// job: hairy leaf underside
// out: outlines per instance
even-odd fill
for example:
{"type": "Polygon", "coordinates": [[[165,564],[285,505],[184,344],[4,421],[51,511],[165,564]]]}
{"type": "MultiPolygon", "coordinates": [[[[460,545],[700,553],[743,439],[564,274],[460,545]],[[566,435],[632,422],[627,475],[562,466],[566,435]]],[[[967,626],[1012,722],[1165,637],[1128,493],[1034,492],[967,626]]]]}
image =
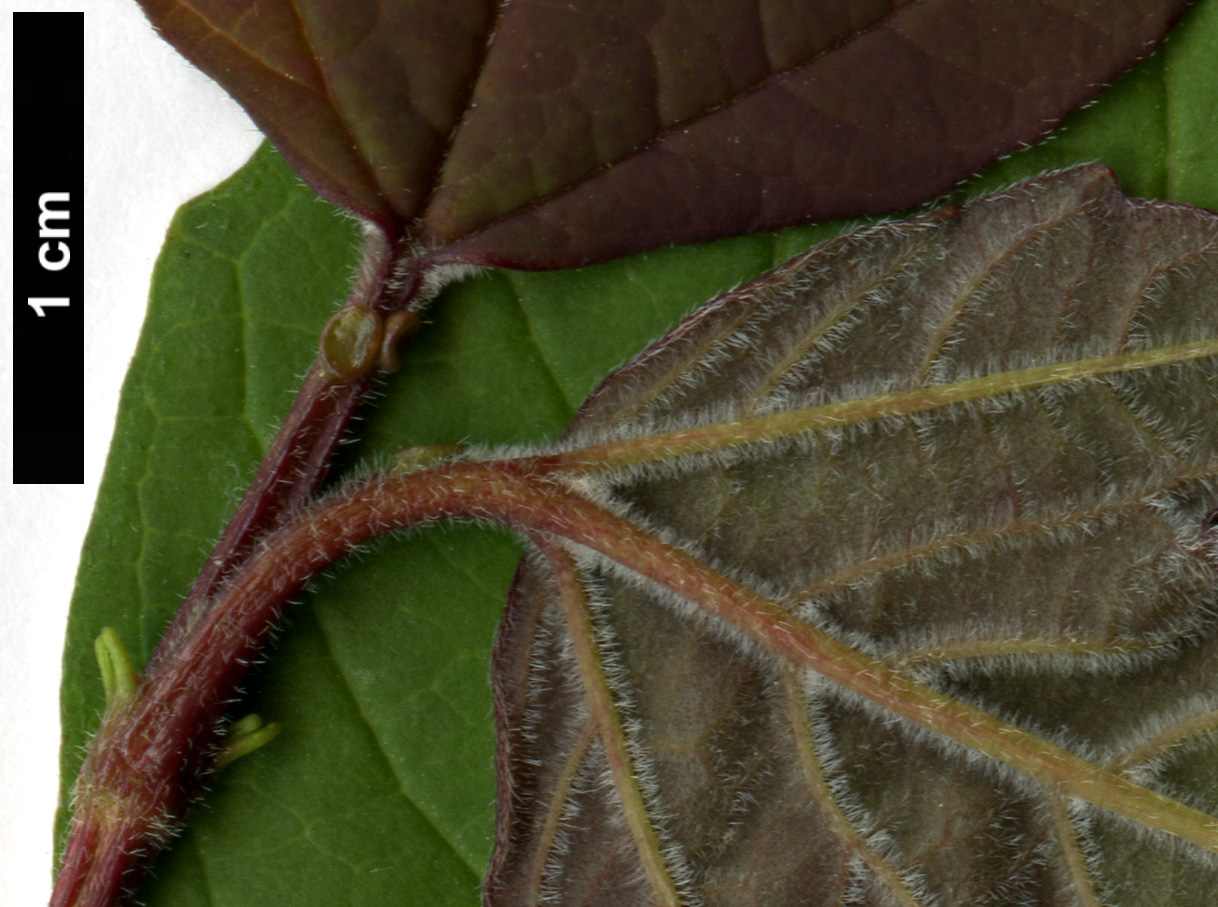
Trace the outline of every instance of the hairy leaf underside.
{"type": "MultiPolygon", "coordinates": [[[[1218,222],[1204,211],[1127,200],[1105,169],[1079,168],[948,212],[848,233],[707,306],[602,386],[577,416],[564,445],[590,464],[576,489],[781,606],[788,621],[826,631],[887,666],[1048,742],[1214,816],[1218,811],[1218,537],[1218,222]]],[[[515,586],[496,655],[505,790],[489,893],[491,904],[924,905],[1086,905],[1200,907],[1218,902],[1218,858],[1088,804],[889,713],[699,609],[699,589],[682,595],[577,548],[528,556],[515,586]]]]}
{"type": "Polygon", "coordinates": [[[1156,43],[1190,3],[1185,0],[717,0],[561,0],[419,0],[264,0],[140,0],[165,37],[238,99],[302,177],[322,195],[450,262],[532,268],[568,267],[650,248],[817,220],[898,210],[935,196],[996,158],[1040,137],[1156,43]]]}

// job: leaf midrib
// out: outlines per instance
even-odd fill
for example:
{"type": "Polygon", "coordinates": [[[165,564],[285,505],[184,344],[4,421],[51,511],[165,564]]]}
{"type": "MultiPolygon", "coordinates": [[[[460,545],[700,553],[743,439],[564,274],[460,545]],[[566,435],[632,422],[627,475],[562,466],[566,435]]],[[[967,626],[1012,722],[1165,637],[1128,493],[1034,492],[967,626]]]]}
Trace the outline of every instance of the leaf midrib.
{"type": "Polygon", "coordinates": [[[1094,357],[1004,372],[995,372],[951,383],[882,394],[717,423],[654,433],[575,448],[556,454],[554,460],[560,467],[595,473],[762,443],[769,443],[810,431],[834,428],[935,410],[1000,395],[1020,393],[1057,385],[1198,360],[1218,355],[1218,337],[1117,355],[1094,357]]]}

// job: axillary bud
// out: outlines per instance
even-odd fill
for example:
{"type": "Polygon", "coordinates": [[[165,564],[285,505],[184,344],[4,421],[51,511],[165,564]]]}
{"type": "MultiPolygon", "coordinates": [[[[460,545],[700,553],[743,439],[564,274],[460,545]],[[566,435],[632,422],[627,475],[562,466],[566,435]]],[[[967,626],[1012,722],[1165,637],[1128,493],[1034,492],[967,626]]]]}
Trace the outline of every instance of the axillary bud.
{"type": "Polygon", "coordinates": [[[332,317],[322,330],[319,343],[319,352],[322,363],[335,380],[347,381],[365,374],[374,363],[379,352],[384,331],[383,322],[379,315],[369,309],[355,305],[346,305],[332,317]]]}

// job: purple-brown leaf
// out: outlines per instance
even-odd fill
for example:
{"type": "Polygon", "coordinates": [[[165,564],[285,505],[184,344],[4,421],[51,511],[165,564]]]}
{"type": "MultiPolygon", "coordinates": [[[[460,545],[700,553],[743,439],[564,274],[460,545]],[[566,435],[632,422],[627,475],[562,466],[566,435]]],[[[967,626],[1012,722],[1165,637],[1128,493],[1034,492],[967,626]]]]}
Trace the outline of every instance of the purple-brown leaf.
{"type": "Polygon", "coordinates": [[[386,231],[434,250],[434,260],[531,268],[566,267],[654,247],[814,220],[899,209],[937,195],[984,164],[1039,137],[1160,40],[1188,0],[891,0],[810,0],[798,3],[577,0],[573,2],[454,0],[399,3],[382,0],[140,0],[165,37],[239,99],[306,181],[330,199],[378,223],[386,231]]]}
{"type": "Polygon", "coordinates": [[[581,471],[573,490],[675,547],[648,568],[538,535],[511,598],[497,652],[501,786],[499,840],[487,891],[491,905],[1038,905],[1205,907],[1218,901],[1218,547],[1212,516],[1218,497],[1218,218],[1206,211],[1127,200],[1104,168],[1086,167],[1042,179],[960,209],[846,234],[709,305],[610,380],[589,400],[556,457],[581,471]],[[820,666],[791,640],[815,637],[848,644],[820,666]],[[761,593],[760,618],[718,603],[761,593]]]}

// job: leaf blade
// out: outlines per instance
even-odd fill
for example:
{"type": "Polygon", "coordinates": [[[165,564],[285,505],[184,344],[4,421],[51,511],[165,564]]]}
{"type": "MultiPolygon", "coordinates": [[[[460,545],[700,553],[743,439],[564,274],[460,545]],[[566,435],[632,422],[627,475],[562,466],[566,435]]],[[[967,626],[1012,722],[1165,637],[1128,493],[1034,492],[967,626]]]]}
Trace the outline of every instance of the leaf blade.
{"type": "MultiPolygon", "coordinates": [[[[692,882],[689,902],[766,895],[770,903],[803,903],[810,891],[830,895],[855,853],[883,853],[883,869],[855,883],[913,897],[903,874],[920,866],[913,889],[945,904],[968,903],[991,888],[996,865],[1008,879],[1053,836],[1061,878],[1025,882],[1034,904],[1110,890],[1111,880],[1079,874],[1079,850],[1098,846],[1081,826],[1044,823],[1062,794],[1218,850],[1218,820],[1103,769],[1150,728],[1218,695],[1187,661],[1211,662],[1218,648],[1213,617],[1218,565],[1204,516],[1218,499],[1218,220],[1191,209],[1129,203],[1103,168],[1078,168],[944,214],[847,234],[699,311],[601,388],[581,413],[570,439],[583,493],[612,509],[569,537],[613,561],[581,560],[583,583],[599,597],[591,619],[641,775],[649,779],[647,808],[673,873],[692,882]],[[886,754],[885,795],[939,819],[900,831],[868,808],[858,768],[835,755],[832,791],[851,805],[855,836],[840,834],[841,808],[827,808],[815,782],[799,799],[821,805],[792,824],[792,793],[775,794],[773,778],[798,787],[812,736],[785,728],[784,660],[818,675],[804,681],[809,714],[848,707],[871,731],[814,725],[833,755],[853,736],[886,754]],[[855,703],[855,695],[1028,775],[1036,786],[993,772],[855,703]],[[929,687],[882,664],[919,647],[989,641],[996,650],[922,665],[929,687]],[[837,840],[833,862],[817,871],[770,862],[820,836],[837,840]],[[1006,825],[1000,851],[970,845],[935,827],[954,813],[978,831],[1006,825]],[[1027,658],[1022,640],[1095,641],[1092,650],[1027,658]],[[859,406],[859,421],[834,416],[805,422],[804,400],[859,406]],[[1194,704],[1140,699],[1152,675],[1194,704]],[[763,766],[741,775],[724,753],[756,752],[763,766]],[[1037,363],[1025,388],[1001,370],[1012,362],[1037,363]],[[635,440],[658,431],[654,459],[633,459],[635,440]],[[1085,681],[1123,709],[1095,714],[1085,681]],[[1108,312],[1097,318],[1090,274],[1098,275],[1108,312]],[[984,391],[958,396],[951,382],[958,376],[984,391]],[[971,894],[963,897],[947,878],[969,878],[971,894]],[[770,424],[795,414],[787,433],[770,424]],[[1073,260],[1085,274],[1050,266],[1073,260]],[[956,779],[930,785],[928,772],[956,779]],[[1124,641],[1147,641],[1140,656],[1124,641]]],[[[613,847],[599,838],[586,848],[577,824],[541,855],[531,844],[530,810],[549,807],[532,774],[560,720],[545,697],[564,684],[551,678],[504,689],[517,722],[502,729],[522,791],[488,886],[498,904],[519,903],[506,867],[530,860],[564,881],[600,867],[613,847]]],[[[506,631],[563,637],[555,601],[525,577],[542,615],[524,623],[508,615],[506,631]]],[[[1218,877],[1204,859],[1178,904],[1204,904],[1218,877]]],[[[512,676],[561,659],[513,640],[512,676]]],[[[604,892],[587,902],[622,903],[622,894],[604,892]]],[[[1187,864],[1187,857],[1166,848],[1159,858],[1187,864]]],[[[1159,890],[1134,887],[1135,897],[1159,897],[1159,890]]]]}
{"type": "MultiPolygon", "coordinates": [[[[1019,142],[1014,134],[1040,135],[1034,123],[1052,123],[1084,101],[1067,87],[1072,67],[1099,66],[1106,82],[1120,70],[1094,61],[1083,63],[1084,49],[1129,38],[1151,17],[1148,8],[1121,7],[1119,21],[1104,22],[1082,6],[1063,10],[1054,3],[1037,10],[986,7],[985,18],[973,4],[965,4],[905,5],[857,29],[804,48],[800,62],[713,106],[699,118],[662,125],[656,137],[621,159],[603,154],[599,170],[588,166],[586,189],[572,176],[569,190],[538,187],[539,204],[520,200],[520,215],[509,201],[464,218],[445,211],[436,219],[440,235],[451,241],[472,230],[483,231],[456,242],[452,257],[491,265],[534,268],[586,263],[668,242],[695,242],[726,234],[771,229],[803,221],[880,213],[908,207],[938,194],[1019,142]],[[1011,94],[996,101],[978,88],[986,77],[1011,94]],[[1045,86],[1061,82],[1062,96],[1052,99],[1045,86]],[[1091,30],[1112,27],[1113,37],[1098,38],[1091,30]],[[713,209],[699,201],[709,194],[717,200],[713,209]],[[1032,59],[1049,72],[1032,74],[1032,59]],[[575,251],[580,242],[587,242],[590,254],[575,251]]],[[[483,179],[487,185],[514,187],[515,181],[492,160],[483,179]]],[[[468,190],[457,178],[437,193],[437,205],[468,190]]]]}
{"type": "Polygon", "coordinates": [[[1150,48],[1188,6],[1187,0],[1126,0],[1100,15],[1084,0],[984,6],[968,0],[940,3],[756,5],[729,0],[714,5],[517,2],[496,9],[483,2],[410,5],[367,0],[354,7],[323,1],[266,4],[266,14],[250,17],[239,0],[143,1],[144,9],[170,41],[235,95],[310,185],[389,232],[439,250],[433,261],[534,268],[571,267],[651,248],[830,218],[891,211],[927,200],[1017,145],[1035,140],[1150,48]]]}

